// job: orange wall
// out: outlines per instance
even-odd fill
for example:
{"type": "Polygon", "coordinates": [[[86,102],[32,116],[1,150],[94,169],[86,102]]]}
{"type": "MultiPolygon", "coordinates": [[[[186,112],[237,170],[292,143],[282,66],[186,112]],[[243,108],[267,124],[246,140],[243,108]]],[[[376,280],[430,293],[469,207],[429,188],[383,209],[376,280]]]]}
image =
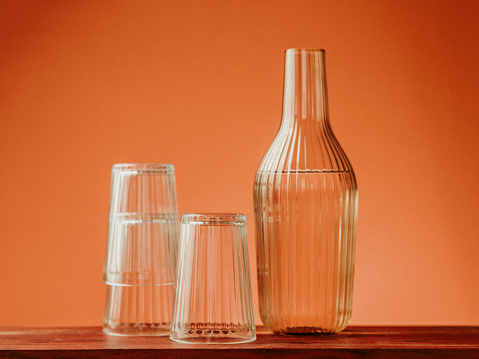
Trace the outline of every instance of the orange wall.
{"type": "Polygon", "coordinates": [[[104,306],[105,286],[101,281],[106,240],[111,166],[119,162],[166,162],[175,164],[180,213],[208,211],[242,212],[247,216],[252,264],[254,269],[254,226],[252,188],[257,166],[280,126],[284,52],[289,47],[318,47],[326,49],[331,122],[334,130],[355,168],[360,190],[355,289],[352,324],[479,324],[479,188],[478,184],[479,132],[479,1],[257,1],[253,0],[213,1],[6,1],[0,2],[0,179],[0,325],[101,325],[104,306]]]}

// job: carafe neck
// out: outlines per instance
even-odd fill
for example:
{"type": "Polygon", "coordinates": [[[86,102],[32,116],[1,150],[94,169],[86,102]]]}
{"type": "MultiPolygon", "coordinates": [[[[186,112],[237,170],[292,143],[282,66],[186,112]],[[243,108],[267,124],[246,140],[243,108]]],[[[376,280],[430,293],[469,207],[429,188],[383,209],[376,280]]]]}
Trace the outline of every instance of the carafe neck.
{"type": "Polygon", "coordinates": [[[283,109],[282,123],[287,125],[294,124],[299,126],[313,123],[323,126],[328,126],[329,122],[327,96],[325,65],[325,54],[324,50],[309,49],[287,49],[285,56],[285,69],[284,86],[283,109]]]}

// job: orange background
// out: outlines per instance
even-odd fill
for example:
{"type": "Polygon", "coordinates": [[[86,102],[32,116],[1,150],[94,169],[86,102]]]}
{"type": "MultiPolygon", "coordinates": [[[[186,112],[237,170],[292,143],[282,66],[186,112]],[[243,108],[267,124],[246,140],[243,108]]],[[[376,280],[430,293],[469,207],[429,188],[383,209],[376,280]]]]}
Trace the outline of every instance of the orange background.
{"type": "MultiPolygon", "coordinates": [[[[257,167],[278,129],[281,120],[284,50],[293,47],[317,47],[326,49],[331,125],[356,170],[360,193],[353,314],[351,324],[479,324],[479,165],[479,25],[479,1],[254,1],[13,1],[0,1],[0,192],[0,325],[102,325],[105,291],[102,275],[107,230],[111,165],[120,162],[163,162],[175,164],[180,212],[241,212],[247,215],[254,290],[256,286],[252,187],[257,167]]],[[[258,321],[257,296],[253,294],[258,321]]]]}

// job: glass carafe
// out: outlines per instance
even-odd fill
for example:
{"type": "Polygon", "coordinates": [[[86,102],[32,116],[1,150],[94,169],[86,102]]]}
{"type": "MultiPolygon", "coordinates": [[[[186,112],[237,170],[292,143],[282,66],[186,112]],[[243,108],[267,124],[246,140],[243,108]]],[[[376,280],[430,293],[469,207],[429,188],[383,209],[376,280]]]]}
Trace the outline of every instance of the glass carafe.
{"type": "Polygon", "coordinates": [[[256,228],[256,240],[260,315],[264,325],[274,332],[287,334],[332,333],[340,331],[346,327],[351,315],[354,265],[354,254],[358,195],[356,179],[351,165],[333,133],[329,122],[325,70],[325,50],[303,49],[290,49],[286,51],[284,86],[283,115],[279,131],[261,163],[256,176],[254,187],[254,197],[256,228]]]}

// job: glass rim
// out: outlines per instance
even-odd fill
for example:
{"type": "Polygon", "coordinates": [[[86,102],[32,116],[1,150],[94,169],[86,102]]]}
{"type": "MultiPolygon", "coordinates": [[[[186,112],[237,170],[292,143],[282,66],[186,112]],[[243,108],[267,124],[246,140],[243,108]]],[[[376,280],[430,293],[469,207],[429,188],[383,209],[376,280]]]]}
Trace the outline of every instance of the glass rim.
{"type": "Polygon", "coordinates": [[[244,214],[238,213],[186,213],[181,216],[181,224],[208,224],[212,225],[219,224],[217,225],[232,224],[246,224],[246,218],[244,214]]]}
{"type": "Polygon", "coordinates": [[[117,163],[112,166],[112,173],[123,172],[132,172],[144,173],[142,172],[151,173],[165,173],[165,174],[174,172],[174,167],[172,164],[162,163],[117,163]]]}

